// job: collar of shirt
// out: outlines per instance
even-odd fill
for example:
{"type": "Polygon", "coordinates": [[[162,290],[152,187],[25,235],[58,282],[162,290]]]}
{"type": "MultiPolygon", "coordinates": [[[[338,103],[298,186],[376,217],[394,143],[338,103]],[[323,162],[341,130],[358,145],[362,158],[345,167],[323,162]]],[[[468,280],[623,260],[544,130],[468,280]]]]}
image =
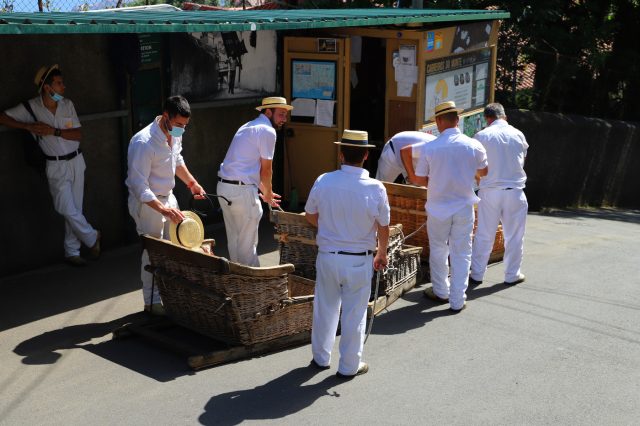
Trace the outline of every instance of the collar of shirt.
{"type": "Polygon", "coordinates": [[[260,114],[257,119],[258,123],[256,124],[264,124],[273,127],[271,120],[263,113],[260,113],[260,114]]]}
{"type": "Polygon", "coordinates": [[[456,125],[456,127],[446,129],[442,132],[440,134],[441,136],[448,137],[461,133],[460,129],[456,125]]]}
{"type": "Polygon", "coordinates": [[[160,125],[160,120],[161,116],[158,116],[153,122],[150,129],[150,138],[154,144],[158,144],[164,146],[168,146],[167,139],[160,125]]]}
{"type": "Polygon", "coordinates": [[[346,165],[343,164],[341,167],[341,171],[342,171],[351,175],[357,176],[358,178],[363,179],[369,178],[369,174],[368,170],[358,167],[346,165]]]}
{"type": "Polygon", "coordinates": [[[493,121],[490,126],[504,126],[508,125],[507,121],[503,119],[497,119],[493,121]]]}

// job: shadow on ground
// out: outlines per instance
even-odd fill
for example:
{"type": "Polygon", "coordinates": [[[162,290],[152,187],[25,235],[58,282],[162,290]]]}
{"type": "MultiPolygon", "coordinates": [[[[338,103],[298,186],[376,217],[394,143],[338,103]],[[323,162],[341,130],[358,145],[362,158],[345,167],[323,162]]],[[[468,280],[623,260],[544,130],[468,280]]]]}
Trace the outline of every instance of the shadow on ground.
{"type": "Polygon", "coordinates": [[[558,217],[576,219],[584,218],[597,219],[601,219],[640,224],[640,210],[623,210],[612,208],[587,208],[565,209],[545,208],[540,210],[539,215],[544,216],[558,217]]]}

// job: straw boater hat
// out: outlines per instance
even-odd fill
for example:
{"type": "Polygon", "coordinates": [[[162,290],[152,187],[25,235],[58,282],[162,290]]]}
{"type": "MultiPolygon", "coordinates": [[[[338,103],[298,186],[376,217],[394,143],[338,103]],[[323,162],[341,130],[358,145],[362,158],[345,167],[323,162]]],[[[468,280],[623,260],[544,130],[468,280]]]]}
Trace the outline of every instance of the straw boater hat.
{"type": "Polygon", "coordinates": [[[447,101],[442,103],[441,103],[435,107],[434,114],[429,120],[432,121],[438,116],[448,113],[453,112],[460,113],[465,110],[456,107],[455,102],[451,101],[447,101]]]}
{"type": "Polygon", "coordinates": [[[38,92],[40,92],[45,81],[49,75],[53,70],[59,69],[58,63],[50,66],[42,66],[37,72],[34,79],[34,83],[38,88],[38,92]]]}
{"type": "Polygon", "coordinates": [[[368,134],[366,131],[350,130],[345,129],[342,136],[342,140],[334,142],[335,144],[348,146],[368,148],[373,148],[377,146],[368,143],[368,134]]]}
{"type": "Polygon", "coordinates": [[[255,109],[259,111],[264,109],[273,108],[280,108],[285,109],[289,111],[293,109],[293,106],[287,104],[286,98],[282,97],[267,97],[262,100],[262,104],[255,109]]]}
{"type": "Polygon", "coordinates": [[[171,222],[169,231],[170,235],[170,241],[174,244],[190,249],[195,250],[199,249],[204,239],[204,228],[201,220],[197,214],[191,211],[183,211],[185,218],[183,221],[178,224],[171,222]]]}

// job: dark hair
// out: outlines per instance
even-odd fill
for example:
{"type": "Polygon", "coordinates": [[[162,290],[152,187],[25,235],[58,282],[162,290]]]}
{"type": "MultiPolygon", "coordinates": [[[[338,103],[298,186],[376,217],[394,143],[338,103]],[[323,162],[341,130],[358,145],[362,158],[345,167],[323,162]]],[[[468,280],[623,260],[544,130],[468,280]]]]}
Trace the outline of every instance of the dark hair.
{"type": "Polygon", "coordinates": [[[177,95],[176,96],[172,96],[166,99],[164,106],[163,111],[168,113],[169,118],[173,118],[179,115],[183,117],[191,117],[191,111],[190,106],[187,100],[183,96],[177,95]]]}
{"type": "Polygon", "coordinates": [[[484,116],[488,118],[497,119],[503,118],[506,117],[505,111],[503,106],[499,103],[489,103],[484,109],[484,116]]]}
{"type": "Polygon", "coordinates": [[[437,117],[439,117],[444,120],[448,122],[455,122],[458,117],[458,113],[454,111],[452,112],[450,112],[442,114],[437,117]]]}
{"type": "Polygon", "coordinates": [[[53,69],[47,76],[43,83],[43,85],[45,84],[50,85],[52,84],[54,77],[61,76],[62,76],[62,73],[60,69],[53,69]]]}
{"type": "Polygon", "coordinates": [[[363,162],[366,154],[368,152],[368,148],[354,147],[356,146],[339,145],[344,158],[345,163],[354,164],[359,164],[363,162]]]}

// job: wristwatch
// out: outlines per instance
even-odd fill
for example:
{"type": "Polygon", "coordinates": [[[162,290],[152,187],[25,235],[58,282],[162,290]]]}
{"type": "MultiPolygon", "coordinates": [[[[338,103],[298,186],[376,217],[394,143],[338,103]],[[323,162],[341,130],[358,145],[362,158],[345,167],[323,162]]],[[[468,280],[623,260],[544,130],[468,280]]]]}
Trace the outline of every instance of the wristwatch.
{"type": "Polygon", "coordinates": [[[59,137],[61,136],[61,129],[57,128],[54,131],[54,136],[59,137]]]}

